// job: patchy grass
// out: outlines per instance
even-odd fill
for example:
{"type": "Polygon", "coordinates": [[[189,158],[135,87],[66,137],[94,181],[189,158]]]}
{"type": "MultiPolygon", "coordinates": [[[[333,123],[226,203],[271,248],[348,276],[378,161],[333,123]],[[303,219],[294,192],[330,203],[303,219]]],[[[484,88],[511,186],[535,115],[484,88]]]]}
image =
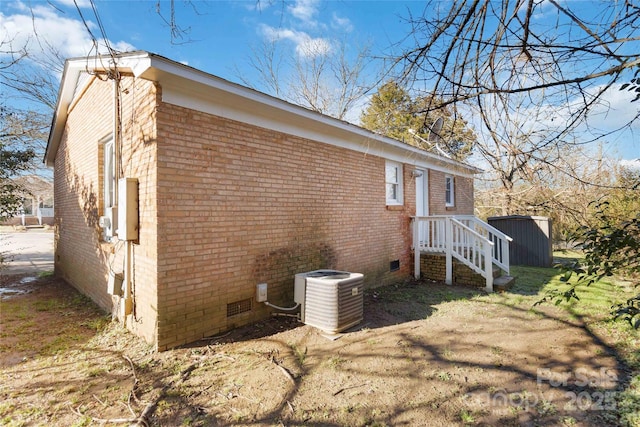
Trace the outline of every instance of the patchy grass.
{"type": "Polygon", "coordinates": [[[196,425],[298,425],[365,426],[422,425],[427,419],[431,425],[493,425],[640,426],[640,370],[638,334],[624,323],[611,321],[607,307],[628,294],[626,288],[613,280],[580,291],[581,303],[533,306],[550,287],[563,285],[556,269],[513,267],[518,282],[510,292],[487,294],[480,290],[431,283],[409,282],[366,291],[364,324],[332,342],[313,329],[289,319],[270,319],[221,338],[158,354],[95,308],[94,304],[51,276],[39,279],[32,292],[1,302],[0,424],[13,426],[30,425],[111,425],[108,420],[137,419],[149,405],[153,405],[144,421],[157,426],[196,425]],[[598,396],[607,396],[607,408],[598,404],[598,396]],[[581,385],[581,371],[591,381],[581,385]],[[541,372],[560,376],[547,378],[541,372]]]}
{"type": "MultiPolygon", "coordinates": [[[[621,425],[640,426],[640,351],[640,333],[624,321],[617,321],[612,318],[611,309],[613,305],[624,301],[634,294],[633,285],[622,278],[613,278],[599,281],[589,286],[578,286],[576,291],[580,300],[560,301],[557,305],[569,313],[570,318],[583,324],[585,329],[606,341],[616,353],[619,360],[627,366],[631,374],[623,382],[615,395],[615,405],[619,412],[621,425]]],[[[531,302],[539,301],[549,289],[564,289],[569,286],[560,280],[562,270],[556,269],[517,266],[512,268],[512,274],[518,278],[511,295],[506,297],[507,301],[523,302],[512,294],[530,295],[524,301],[531,302]]],[[[576,251],[563,251],[554,253],[554,261],[560,264],[567,264],[581,258],[582,254],[576,251]]],[[[567,425],[575,425],[566,420],[567,425]]],[[[500,296],[490,296],[495,299],[500,296]]],[[[537,306],[531,310],[538,310],[537,306]]]]}

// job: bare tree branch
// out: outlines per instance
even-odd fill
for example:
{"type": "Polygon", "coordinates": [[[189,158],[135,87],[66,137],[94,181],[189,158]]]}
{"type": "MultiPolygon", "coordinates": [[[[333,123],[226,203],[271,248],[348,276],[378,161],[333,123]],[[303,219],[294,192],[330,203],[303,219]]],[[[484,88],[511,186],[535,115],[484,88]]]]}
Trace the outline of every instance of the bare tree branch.
{"type": "Polygon", "coordinates": [[[594,85],[618,81],[623,72],[640,65],[640,49],[637,28],[640,18],[640,10],[617,2],[600,4],[599,14],[588,11],[593,15],[592,22],[579,16],[587,12],[576,3],[573,10],[554,1],[540,3],[522,0],[514,1],[504,0],[498,4],[489,0],[468,0],[453,3],[448,12],[441,2],[429,2],[425,10],[434,11],[432,15],[411,19],[412,30],[418,40],[426,40],[416,47],[405,51],[397,60],[405,78],[431,83],[432,90],[450,103],[469,100],[489,94],[518,94],[557,88],[558,90],[547,94],[550,102],[563,95],[574,97],[594,85]],[[545,6],[554,8],[557,13],[556,22],[532,19],[545,6]],[[526,79],[520,78],[518,85],[504,85],[505,81],[521,74],[524,67],[526,79]]]}
{"type": "Polygon", "coordinates": [[[368,46],[357,48],[355,53],[348,52],[347,42],[334,40],[331,50],[327,51],[325,47],[311,44],[305,50],[291,54],[286,51],[277,40],[267,40],[257,47],[252,48],[252,54],[247,60],[249,67],[258,78],[251,78],[236,66],[236,73],[244,84],[257,90],[261,90],[277,97],[339,119],[345,119],[354,106],[375,87],[377,81],[371,83],[372,77],[364,73],[372,63],[368,46]]]}

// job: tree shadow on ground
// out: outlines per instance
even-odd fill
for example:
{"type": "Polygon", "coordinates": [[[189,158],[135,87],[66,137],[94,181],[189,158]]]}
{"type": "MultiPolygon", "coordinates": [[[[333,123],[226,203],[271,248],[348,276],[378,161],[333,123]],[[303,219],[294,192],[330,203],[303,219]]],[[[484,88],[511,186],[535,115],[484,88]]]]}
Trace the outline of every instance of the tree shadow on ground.
{"type": "MultiPolygon", "coordinates": [[[[617,392],[613,385],[598,384],[600,363],[613,356],[619,363],[607,365],[623,384],[627,379],[618,354],[587,329],[581,318],[566,318],[554,307],[538,312],[510,299],[509,295],[487,296],[483,290],[421,281],[409,281],[365,292],[365,319],[355,332],[335,341],[322,340],[313,328],[304,326],[292,317],[276,317],[194,344],[190,350],[152,354],[121,330],[112,334],[96,333],[97,342],[79,338],[68,347],[78,360],[69,359],[64,351],[43,360],[40,365],[45,368],[37,379],[31,379],[27,396],[48,395],[50,405],[58,405],[56,393],[66,380],[65,399],[76,399],[65,416],[78,416],[86,422],[127,414],[127,407],[107,404],[118,397],[107,390],[117,387],[137,398],[128,402],[135,416],[146,410],[147,420],[155,425],[174,425],[188,419],[195,425],[272,425],[278,423],[290,425],[415,425],[420,416],[439,417],[434,424],[454,423],[464,411],[473,409],[476,421],[496,425],[558,425],[563,417],[569,416],[587,426],[615,425],[611,420],[577,409],[564,409],[565,395],[588,396],[617,392]],[[575,372],[576,368],[588,368],[598,387],[576,385],[574,375],[566,385],[554,386],[539,376],[537,368],[560,374],[575,372]],[[522,328],[535,335],[529,353],[518,352],[522,328]],[[238,346],[217,346],[213,343],[248,341],[256,337],[264,339],[238,346]],[[561,328],[565,330],[563,341],[555,342],[561,328]],[[57,375],[60,369],[68,370],[65,379],[57,375]],[[584,351],[585,345],[602,353],[584,351]],[[474,300],[463,305],[448,302],[474,300]],[[431,318],[427,323],[414,321],[431,318]],[[277,335],[288,330],[295,333],[277,335]],[[529,410],[518,409],[529,404],[529,410]]],[[[64,308],[60,319],[69,322],[71,309],[91,305],[78,301],[75,305],[55,304],[64,308]]],[[[13,375],[34,374],[34,363],[14,368],[13,375]]]]}
{"type": "MultiPolygon", "coordinates": [[[[366,290],[363,299],[363,321],[342,333],[347,333],[367,329],[374,329],[427,318],[435,312],[440,303],[472,298],[479,295],[487,295],[484,290],[466,286],[446,285],[440,282],[421,280],[408,280],[378,288],[366,290]]],[[[276,334],[304,326],[297,314],[287,314],[275,313],[270,318],[234,329],[218,335],[204,338],[199,341],[182,346],[179,348],[196,348],[214,344],[225,344],[269,337],[276,334]]]]}
{"type": "Polygon", "coordinates": [[[247,325],[235,328],[224,333],[209,337],[202,338],[201,340],[178,347],[184,349],[204,347],[217,344],[226,344],[236,342],[242,342],[257,339],[266,338],[279,333],[295,329],[304,326],[295,315],[280,316],[275,315],[270,318],[247,325]]]}
{"type": "Polygon", "coordinates": [[[369,328],[383,327],[410,321],[425,319],[435,313],[439,304],[459,300],[466,300],[481,295],[487,295],[484,290],[467,286],[447,285],[441,282],[425,280],[409,280],[404,282],[373,289],[365,293],[365,322],[369,328]]]}

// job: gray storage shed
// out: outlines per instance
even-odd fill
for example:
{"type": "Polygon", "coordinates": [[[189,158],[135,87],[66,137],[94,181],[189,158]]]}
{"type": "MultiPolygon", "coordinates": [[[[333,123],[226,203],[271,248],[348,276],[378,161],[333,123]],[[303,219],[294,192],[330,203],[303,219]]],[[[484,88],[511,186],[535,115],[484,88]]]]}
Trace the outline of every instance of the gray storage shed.
{"type": "Polygon", "coordinates": [[[491,217],[486,222],[514,239],[510,246],[510,262],[514,265],[521,265],[547,267],[551,267],[553,263],[552,238],[552,221],[549,217],[510,215],[512,216],[491,217]]]}

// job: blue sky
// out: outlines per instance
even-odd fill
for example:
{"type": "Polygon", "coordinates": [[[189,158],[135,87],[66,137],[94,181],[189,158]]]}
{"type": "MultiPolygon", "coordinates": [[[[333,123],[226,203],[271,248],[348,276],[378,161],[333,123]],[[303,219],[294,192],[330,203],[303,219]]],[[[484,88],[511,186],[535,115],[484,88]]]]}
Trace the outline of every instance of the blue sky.
{"type": "MultiPolygon", "coordinates": [[[[244,66],[252,49],[277,31],[284,46],[293,54],[305,43],[314,42],[330,44],[340,38],[345,38],[352,47],[370,43],[375,54],[386,54],[391,45],[406,37],[409,28],[403,20],[411,13],[421,13],[421,2],[384,1],[320,1],[314,0],[282,1],[278,0],[244,1],[176,1],[175,19],[185,33],[172,40],[170,28],[163,19],[170,19],[169,1],[161,1],[159,14],[156,1],[98,1],[96,6],[108,39],[115,48],[126,50],[138,49],[150,51],[184,63],[230,80],[238,80],[234,68],[244,66]]],[[[28,6],[32,7],[39,33],[61,49],[65,56],[83,56],[88,46],[88,36],[72,0],[49,1],[1,1],[0,9],[6,24],[10,21],[25,36],[31,32],[32,18],[28,6]]],[[[82,12],[96,38],[100,36],[95,16],[87,0],[77,0],[82,12]]]]}
{"type": "MultiPolygon", "coordinates": [[[[424,3],[419,1],[331,1],[309,0],[193,1],[176,0],[175,20],[185,32],[172,40],[170,28],[163,19],[170,20],[169,1],[161,1],[159,14],[156,1],[99,1],[95,3],[106,36],[113,47],[120,50],[146,50],[156,53],[235,82],[240,82],[238,70],[249,80],[255,79],[256,74],[247,64],[248,58],[263,41],[276,37],[282,51],[292,56],[301,55],[311,46],[318,51],[335,48],[339,40],[344,41],[353,54],[362,46],[369,45],[373,55],[384,56],[397,51],[412,40],[405,40],[411,29],[406,20],[410,15],[421,16],[424,3]]],[[[81,12],[93,34],[98,38],[102,37],[99,24],[88,0],[76,0],[80,11],[75,6],[73,0],[27,1],[1,0],[0,5],[0,32],[17,44],[28,43],[32,49],[37,50],[33,35],[34,28],[41,38],[57,48],[66,57],[84,56],[91,49],[90,37],[80,17],[81,12]]],[[[595,116],[594,127],[604,128],[627,117],[637,114],[640,102],[629,104],[630,95],[614,90],[607,97],[613,110],[595,116]]],[[[640,158],[640,123],[634,130],[610,139],[605,146],[605,154],[630,160],[640,158]]],[[[376,78],[375,62],[368,70],[371,79],[376,78]]],[[[359,111],[351,113],[350,119],[356,122],[359,111]]]]}

